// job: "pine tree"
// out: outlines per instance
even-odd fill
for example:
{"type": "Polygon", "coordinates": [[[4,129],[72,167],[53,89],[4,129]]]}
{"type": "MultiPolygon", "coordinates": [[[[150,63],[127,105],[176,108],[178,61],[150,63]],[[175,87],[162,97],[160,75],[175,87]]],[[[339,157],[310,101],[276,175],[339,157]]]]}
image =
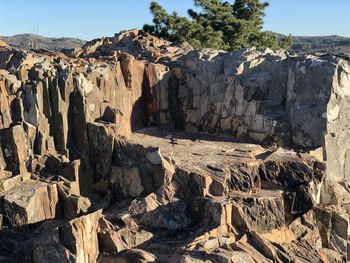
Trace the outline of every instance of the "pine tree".
{"type": "Polygon", "coordinates": [[[235,0],[233,4],[219,0],[194,0],[194,4],[201,12],[197,12],[191,9],[188,10],[189,18],[180,16],[175,12],[168,14],[160,5],[155,2],[151,3],[150,9],[153,16],[153,25],[144,25],[144,30],[149,33],[171,41],[180,43],[186,41],[197,47],[206,47],[231,51],[246,47],[254,46],[258,48],[262,48],[269,47],[273,49],[282,48],[288,48],[291,44],[291,36],[279,41],[277,37],[271,33],[262,31],[263,25],[264,10],[269,4],[258,0],[235,0]]]}

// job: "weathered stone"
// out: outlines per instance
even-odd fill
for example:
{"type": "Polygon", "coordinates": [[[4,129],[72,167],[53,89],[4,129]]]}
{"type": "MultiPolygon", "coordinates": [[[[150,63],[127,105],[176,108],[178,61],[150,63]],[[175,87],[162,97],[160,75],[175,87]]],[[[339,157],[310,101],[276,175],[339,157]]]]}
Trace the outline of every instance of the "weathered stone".
{"type": "Polygon", "coordinates": [[[336,251],[325,248],[322,248],[320,251],[320,255],[323,262],[328,263],[334,262],[335,263],[339,263],[344,262],[340,255],[336,252],[336,251]]]}
{"type": "Polygon", "coordinates": [[[107,190],[107,177],[109,172],[110,172],[113,153],[114,141],[113,137],[110,133],[105,125],[100,123],[89,123],[88,126],[89,148],[89,156],[91,161],[91,165],[94,171],[95,175],[95,180],[97,189],[102,192],[107,190]]]}
{"type": "Polygon", "coordinates": [[[287,222],[289,222],[293,221],[295,217],[299,216],[307,212],[313,208],[315,204],[314,200],[313,199],[313,194],[309,186],[302,186],[290,191],[288,191],[284,192],[283,196],[285,207],[286,214],[286,218],[287,222]]]}
{"type": "Polygon", "coordinates": [[[112,166],[111,171],[111,183],[116,185],[117,189],[125,196],[137,197],[138,196],[142,193],[144,189],[142,185],[140,176],[139,171],[137,167],[131,168],[127,168],[112,166]]]}
{"type": "Polygon", "coordinates": [[[184,228],[189,225],[191,221],[185,212],[186,208],[186,204],[180,201],[177,201],[167,204],[161,206],[157,203],[152,203],[155,201],[151,195],[145,198],[143,203],[139,204],[135,203],[131,205],[131,210],[136,217],[136,222],[140,225],[155,229],[166,229],[172,231],[176,231],[184,228]]]}
{"type": "Polygon", "coordinates": [[[18,175],[11,177],[11,174],[6,174],[8,175],[4,178],[0,180],[0,193],[3,192],[7,191],[11,189],[18,184],[19,184],[24,181],[25,181],[30,178],[30,174],[18,175]]]}
{"type": "Polygon", "coordinates": [[[16,125],[11,128],[9,128],[8,133],[8,143],[5,147],[5,155],[11,164],[10,165],[14,173],[14,174],[18,174],[27,172],[26,163],[28,156],[27,140],[26,139],[25,133],[22,126],[20,125],[16,125]]]}
{"type": "Polygon", "coordinates": [[[225,263],[236,262],[245,262],[249,263],[254,262],[254,260],[247,252],[241,251],[230,251],[220,248],[211,253],[210,258],[215,262],[221,262],[225,263]]]}
{"type": "Polygon", "coordinates": [[[44,156],[38,160],[41,167],[40,172],[43,176],[52,175],[59,175],[63,173],[63,161],[64,157],[62,158],[58,157],[60,156],[50,155],[46,155],[48,156],[44,156]]]}
{"type": "Polygon", "coordinates": [[[9,128],[10,125],[12,121],[10,107],[8,99],[8,94],[4,86],[5,85],[0,85],[0,112],[2,119],[0,126],[2,128],[9,128]]]}
{"type": "MultiPolygon", "coordinates": [[[[100,228],[98,231],[98,236],[100,251],[105,252],[114,253],[118,253],[129,248],[117,230],[113,229],[113,224],[109,222],[102,222],[104,223],[100,223],[100,228]]],[[[105,221],[107,220],[101,218],[100,221],[105,221]]]]}
{"type": "Polygon", "coordinates": [[[85,197],[79,195],[78,190],[77,192],[76,188],[74,184],[71,188],[69,182],[67,187],[64,183],[58,185],[58,191],[60,200],[62,205],[62,209],[63,217],[66,219],[71,220],[89,211],[92,205],[89,199],[85,197]]]}
{"type": "Polygon", "coordinates": [[[99,239],[100,247],[102,251],[102,252],[117,253],[127,249],[129,248],[127,246],[116,231],[112,230],[102,230],[104,231],[100,231],[98,235],[99,239]]]}
{"type": "Polygon", "coordinates": [[[62,172],[64,177],[71,182],[69,183],[71,190],[71,194],[72,193],[76,195],[80,195],[81,191],[80,190],[81,187],[80,178],[82,175],[81,161],[80,160],[76,160],[68,164],[64,167],[62,172]]]}
{"type": "Polygon", "coordinates": [[[133,249],[125,252],[120,255],[116,256],[102,257],[100,262],[103,263],[125,263],[132,262],[139,263],[156,262],[156,257],[154,254],[144,251],[140,249],[133,249]]]}
{"type": "Polygon", "coordinates": [[[44,235],[43,237],[39,238],[33,242],[33,249],[32,254],[33,252],[32,259],[33,263],[38,263],[45,262],[49,263],[54,262],[71,263],[75,262],[75,256],[66,248],[59,242],[59,236],[57,230],[53,233],[49,233],[44,235]]]}
{"type": "Polygon", "coordinates": [[[121,111],[117,109],[112,109],[108,106],[107,106],[101,118],[102,121],[108,122],[112,123],[117,124],[121,122],[120,118],[122,115],[121,111]]]}
{"type": "Polygon", "coordinates": [[[75,160],[64,167],[62,173],[63,171],[63,176],[70,181],[79,181],[80,165],[81,161],[79,160],[75,160]]]}
{"type": "Polygon", "coordinates": [[[249,233],[249,241],[247,242],[251,242],[251,244],[267,258],[271,259],[272,261],[276,261],[277,255],[276,249],[266,240],[253,231],[249,233]]]}
{"type": "Polygon", "coordinates": [[[184,44],[180,46],[175,45],[170,42],[153,36],[146,33],[141,30],[136,29],[132,30],[123,31],[113,37],[98,39],[87,43],[82,47],[82,51],[78,56],[85,57],[94,57],[108,54],[111,55],[115,52],[121,51],[131,54],[140,59],[146,59],[152,61],[173,61],[180,56],[189,51],[194,49],[188,44],[184,44]],[[104,46],[104,50],[100,48],[104,46]]]}
{"type": "Polygon", "coordinates": [[[118,233],[130,249],[141,245],[145,243],[146,243],[154,238],[154,236],[152,233],[145,230],[139,229],[141,228],[132,230],[126,228],[119,230],[118,233]]]}
{"type": "MultiPolygon", "coordinates": [[[[281,193],[277,192],[269,191],[262,191],[259,195],[251,197],[239,196],[232,195],[232,198],[238,203],[241,208],[243,218],[244,218],[247,229],[257,231],[260,233],[264,233],[286,226],[285,215],[285,209],[283,199],[281,193]]],[[[237,216],[234,212],[231,217],[237,216]]]]}
{"type": "Polygon", "coordinates": [[[99,252],[98,239],[98,222],[101,216],[101,211],[98,211],[91,214],[79,217],[70,221],[64,225],[59,228],[61,242],[76,258],[75,262],[80,263],[93,263],[97,261],[98,256],[99,252]]]}
{"type": "Polygon", "coordinates": [[[205,131],[216,134],[232,136],[244,139],[252,139],[259,142],[274,141],[281,145],[293,146],[298,145],[312,150],[323,146],[324,156],[328,156],[327,163],[332,171],[332,175],[340,180],[344,173],[347,153],[345,148],[339,152],[340,142],[346,144],[346,136],[342,125],[347,117],[346,111],[340,110],[346,105],[348,98],[346,88],[348,81],[348,63],[341,59],[329,56],[289,57],[281,53],[268,54],[251,50],[232,53],[223,53],[204,50],[190,53],[177,61],[176,75],[182,84],[179,88],[179,95],[182,99],[178,107],[182,114],[182,120],[177,121],[192,131],[205,131]]]}
{"type": "Polygon", "coordinates": [[[26,181],[19,183],[9,190],[1,193],[4,199],[4,203],[5,211],[11,219],[11,224],[16,225],[21,225],[30,224],[54,218],[57,216],[58,202],[58,198],[57,185],[40,182],[32,180],[26,180],[26,181]]]}
{"type": "Polygon", "coordinates": [[[342,257],[343,259],[347,260],[347,241],[349,237],[348,235],[349,221],[347,214],[342,215],[342,214],[329,208],[324,208],[318,207],[314,210],[318,228],[319,229],[323,247],[331,249],[338,252],[342,257]]]}

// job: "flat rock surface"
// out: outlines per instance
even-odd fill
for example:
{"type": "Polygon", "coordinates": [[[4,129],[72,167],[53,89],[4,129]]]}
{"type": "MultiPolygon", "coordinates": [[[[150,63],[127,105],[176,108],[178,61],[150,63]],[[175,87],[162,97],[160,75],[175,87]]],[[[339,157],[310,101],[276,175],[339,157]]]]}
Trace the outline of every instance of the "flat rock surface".
{"type": "MultiPolygon", "coordinates": [[[[278,147],[271,149],[268,147],[265,148],[257,144],[242,143],[238,142],[231,138],[220,137],[203,134],[197,134],[177,130],[154,128],[146,128],[130,134],[129,141],[132,143],[139,144],[145,147],[152,147],[177,167],[190,171],[207,175],[211,177],[220,179],[225,172],[225,169],[231,169],[231,174],[235,174],[232,169],[244,167],[250,171],[254,170],[257,175],[258,173],[257,169],[261,166],[265,167],[265,163],[279,164],[282,163],[305,163],[315,160],[309,155],[278,147]]],[[[259,192],[259,196],[277,196],[281,194],[277,191],[280,188],[270,181],[263,181],[262,186],[265,190],[259,192]]],[[[245,195],[245,193],[231,188],[231,195],[245,195]]]]}
{"type": "Polygon", "coordinates": [[[176,165],[186,165],[201,168],[207,167],[211,164],[227,164],[256,162],[260,162],[270,160],[276,161],[280,160],[289,161],[296,161],[305,160],[305,156],[302,156],[295,151],[281,148],[277,148],[273,153],[268,148],[264,148],[260,145],[256,144],[242,143],[238,142],[231,138],[213,136],[209,135],[192,133],[175,130],[155,128],[145,128],[131,134],[129,138],[130,142],[142,145],[146,147],[158,147],[162,156],[173,159],[176,165]]]}

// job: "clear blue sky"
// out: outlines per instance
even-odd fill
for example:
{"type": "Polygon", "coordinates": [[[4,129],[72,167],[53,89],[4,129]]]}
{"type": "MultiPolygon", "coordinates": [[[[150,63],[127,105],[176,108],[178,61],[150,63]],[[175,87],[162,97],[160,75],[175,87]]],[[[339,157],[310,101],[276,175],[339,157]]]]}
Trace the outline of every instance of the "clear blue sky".
{"type": "MultiPolygon", "coordinates": [[[[148,8],[151,0],[1,0],[0,35],[12,35],[22,33],[35,33],[38,26],[38,33],[45,36],[58,37],[64,36],[81,38],[87,40],[103,36],[111,36],[116,32],[124,29],[139,28],[146,22],[150,22],[152,18],[148,8]]],[[[266,11],[265,24],[265,29],[280,33],[296,35],[331,35],[336,34],[350,37],[350,0],[269,0],[270,6],[266,11]]],[[[193,0],[157,0],[169,11],[176,10],[181,14],[186,14],[186,9],[193,7],[193,0]]]]}

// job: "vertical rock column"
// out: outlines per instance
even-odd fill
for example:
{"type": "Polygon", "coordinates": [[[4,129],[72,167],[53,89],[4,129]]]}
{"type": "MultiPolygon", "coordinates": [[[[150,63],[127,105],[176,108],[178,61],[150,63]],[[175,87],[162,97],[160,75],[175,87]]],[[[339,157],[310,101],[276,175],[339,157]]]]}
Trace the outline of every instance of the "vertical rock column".
{"type": "Polygon", "coordinates": [[[333,77],[333,83],[332,92],[327,108],[327,129],[325,137],[325,154],[327,165],[327,173],[329,177],[338,181],[350,181],[350,142],[349,138],[350,134],[350,113],[349,109],[350,101],[350,67],[348,63],[342,60],[337,63],[335,70],[335,73],[333,77]]]}

